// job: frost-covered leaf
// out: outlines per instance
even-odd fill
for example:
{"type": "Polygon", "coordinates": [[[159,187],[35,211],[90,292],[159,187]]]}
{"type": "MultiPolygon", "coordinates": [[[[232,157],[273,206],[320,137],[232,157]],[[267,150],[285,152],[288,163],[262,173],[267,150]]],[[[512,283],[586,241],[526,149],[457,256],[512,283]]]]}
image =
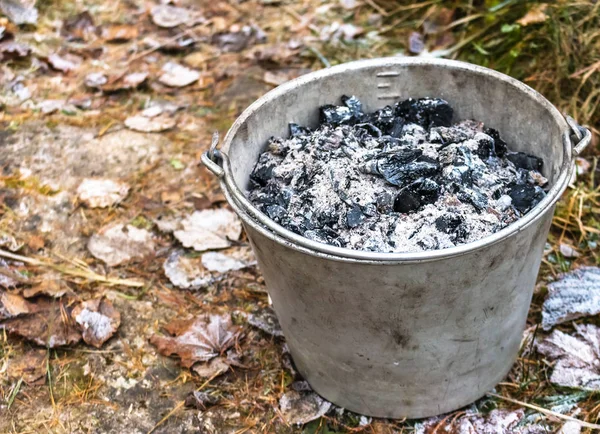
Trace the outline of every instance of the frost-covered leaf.
{"type": "Polygon", "coordinates": [[[238,240],[241,234],[241,223],[238,217],[232,212],[222,208],[197,211],[181,221],[182,229],[174,231],[174,236],[181,242],[184,247],[191,247],[198,251],[227,248],[231,245],[230,240],[238,240]]]}
{"type": "Polygon", "coordinates": [[[172,336],[166,337],[153,335],[149,341],[165,356],[177,355],[181,360],[181,365],[188,369],[198,362],[207,362],[221,355],[228,349],[232,347],[240,336],[239,329],[232,325],[230,314],[218,315],[211,314],[205,317],[199,317],[186,320],[176,320],[167,325],[165,329],[172,336]]]}
{"type": "Polygon", "coordinates": [[[600,268],[596,267],[581,267],[569,273],[562,274],[557,281],[553,282],[548,285],[548,296],[543,306],[542,317],[542,325],[545,330],[550,330],[553,326],[582,317],[594,315],[600,313],[600,268]]]}
{"type": "Polygon", "coordinates": [[[164,263],[163,267],[165,274],[172,284],[180,288],[194,290],[203,288],[208,286],[214,282],[212,274],[205,269],[201,262],[201,258],[195,257],[186,257],[184,251],[180,249],[172,252],[164,263]]]}
{"type": "Polygon", "coordinates": [[[128,117],[125,121],[125,125],[129,128],[136,131],[149,133],[166,131],[175,127],[176,123],[175,119],[167,115],[161,115],[153,117],[147,117],[143,115],[135,115],[128,117]]]}
{"type": "Polygon", "coordinates": [[[114,335],[118,328],[121,320],[119,312],[115,310],[111,302],[103,297],[86,301],[75,307],[72,312],[72,317],[82,330],[82,335],[85,342],[90,345],[99,348],[109,339],[114,335]]]}
{"type": "Polygon", "coordinates": [[[572,421],[568,421],[563,425],[557,433],[558,434],[580,434],[581,432],[582,427],[580,423],[572,421]]]}
{"type": "Polygon", "coordinates": [[[109,207],[120,202],[126,198],[130,188],[127,184],[117,181],[109,179],[95,179],[87,178],[82,181],[77,190],[79,200],[91,208],[104,208],[109,207]]]}
{"type": "Polygon", "coordinates": [[[537,343],[537,350],[551,361],[555,361],[554,368],[550,379],[552,383],[562,386],[595,390],[600,390],[600,328],[590,324],[584,325],[575,325],[576,331],[575,335],[570,335],[558,330],[554,330],[551,335],[542,341],[537,343]]]}
{"type": "Polygon", "coordinates": [[[183,87],[191,84],[198,80],[201,76],[199,72],[174,62],[167,62],[162,69],[163,74],[160,76],[159,81],[163,84],[170,87],[183,87]]]}
{"type": "Polygon", "coordinates": [[[512,411],[507,409],[495,409],[485,416],[473,411],[469,411],[464,415],[458,418],[451,417],[449,418],[444,415],[430,418],[415,425],[415,434],[432,434],[436,433],[453,434],[542,434],[548,432],[546,427],[538,424],[528,424],[524,423],[525,412],[521,409],[512,411]]]}
{"type": "Polygon", "coordinates": [[[227,255],[217,252],[208,252],[202,255],[202,264],[207,270],[222,273],[235,270],[239,270],[247,267],[249,264],[227,255]]]}
{"type": "Polygon", "coordinates": [[[127,225],[119,223],[103,227],[98,233],[93,235],[88,242],[87,248],[93,256],[103,261],[110,266],[115,266],[135,259],[139,259],[154,252],[155,245],[153,238],[152,233],[144,229],[139,229],[131,225],[127,225]]]}
{"type": "Polygon", "coordinates": [[[246,315],[248,323],[254,327],[255,327],[270,335],[278,337],[283,337],[284,335],[275,312],[271,308],[267,308],[246,315]]]}
{"type": "Polygon", "coordinates": [[[297,425],[302,425],[319,418],[326,414],[330,409],[332,404],[313,392],[300,392],[293,390],[285,393],[280,399],[279,404],[279,408],[283,417],[288,424],[297,425]]]}
{"type": "Polygon", "coordinates": [[[47,61],[51,68],[58,71],[65,72],[65,73],[77,69],[78,65],[76,62],[68,58],[62,57],[55,53],[48,56],[47,61]]]}
{"type": "Polygon", "coordinates": [[[35,25],[37,23],[38,15],[38,11],[35,7],[35,0],[0,0],[0,9],[4,15],[6,15],[13,23],[18,25],[25,24],[31,24],[35,25]]]}

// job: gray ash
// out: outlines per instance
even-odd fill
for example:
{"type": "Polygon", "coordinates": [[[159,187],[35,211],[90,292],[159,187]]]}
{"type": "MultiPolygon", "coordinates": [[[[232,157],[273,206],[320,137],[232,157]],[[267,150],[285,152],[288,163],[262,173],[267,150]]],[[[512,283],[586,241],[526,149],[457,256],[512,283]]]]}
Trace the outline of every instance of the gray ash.
{"type": "Polygon", "coordinates": [[[290,123],[290,138],[270,138],[267,150],[261,155],[251,175],[250,200],[264,213],[280,225],[306,238],[341,247],[380,252],[412,252],[447,248],[475,241],[498,231],[522,217],[544,197],[547,181],[541,173],[543,162],[540,158],[520,152],[510,152],[497,131],[473,120],[452,124],[453,110],[445,100],[433,98],[409,99],[370,113],[364,113],[358,98],[343,96],[341,106],[329,105],[320,107],[320,124],[316,130],[290,123]]]}

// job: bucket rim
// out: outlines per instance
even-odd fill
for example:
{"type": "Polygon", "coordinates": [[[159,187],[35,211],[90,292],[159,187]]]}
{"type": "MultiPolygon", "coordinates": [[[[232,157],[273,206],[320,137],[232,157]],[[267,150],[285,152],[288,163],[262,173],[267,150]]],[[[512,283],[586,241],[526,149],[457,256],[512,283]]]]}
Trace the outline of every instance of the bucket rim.
{"type": "Polygon", "coordinates": [[[232,206],[243,222],[273,241],[303,253],[344,262],[385,263],[391,264],[417,262],[424,262],[460,256],[491,246],[517,234],[541,218],[552,209],[567,187],[574,171],[573,146],[569,132],[569,125],[560,111],[541,94],[522,82],[507,75],[491,69],[466,62],[445,59],[405,57],[383,57],[349,62],[309,73],[280,85],[265,94],[243,111],[226,134],[222,147],[223,175],[220,179],[220,184],[228,202],[232,206]],[[559,175],[553,185],[542,200],[523,217],[498,232],[472,242],[449,248],[416,252],[375,252],[339,247],[311,240],[293,232],[276,223],[264,214],[247,199],[243,191],[235,182],[232,169],[227,156],[232,140],[248,119],[254,112],[297,86],[320,80],[325,77],[350,70],[372,67],[403,66],[407,65],[432,66],[486,75],[502,81],[529,95],[544,109],[550,114],[560,128],[564,155],[559,175]]]}

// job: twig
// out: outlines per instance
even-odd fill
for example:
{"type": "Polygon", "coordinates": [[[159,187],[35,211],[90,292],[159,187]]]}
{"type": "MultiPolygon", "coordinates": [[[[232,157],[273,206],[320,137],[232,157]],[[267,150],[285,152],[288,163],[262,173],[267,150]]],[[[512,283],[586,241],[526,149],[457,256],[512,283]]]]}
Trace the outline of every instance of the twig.
{"type": "Polygon", "coordinates": [[[382,15],[386,17],[389,15],[389,12],[382,7],[380,6],[372,0],[365,0],[366,3],[376,10],[382,15]]]}
{"type": "Polygon", "coordinates": [[[526,403],[521,401],[493,393],[489,392],[488,391],[487,395],[495,398],[503,400],[526,407],[539,412],[546,415],[558,418],[563,420],[575,422],[579,424],[583,427],[594,429],[600,429],[600,425],[587,422],[578,419],[570,416],[555,412],[551,410],[540,407],[533,404],[526,403]]]}
{"type": "Polygon", "coordinates": [[[64,274],[80,277],[110,285],[119,285],[133,287],[143,287],[144,283],[139,281],[127,279],[114,279],[106,277],[96,273],[89,269],[85,270],[76,268],[69,268],[46,261],[41,260],[11,253],[4,250],[0,249],[0,257],[4,257],[32,265],[51,268],[64,274]]]}

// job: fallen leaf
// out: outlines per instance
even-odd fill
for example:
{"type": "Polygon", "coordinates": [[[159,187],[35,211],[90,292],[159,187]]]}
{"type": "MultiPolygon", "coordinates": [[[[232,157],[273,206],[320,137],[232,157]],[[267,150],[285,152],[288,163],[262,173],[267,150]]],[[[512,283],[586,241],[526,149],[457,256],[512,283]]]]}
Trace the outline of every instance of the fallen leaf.
{"type": "Polygon", "coordinates": [[[548,295],[544,303],[542,313],[542,326],[544,330],[549,330],[555,325],[583,317],[595,315],[600,313],[600,268],[596,267],[581,267],[573,271],[560,275],[557,281],[553,282],[548,285],[548,295]]]}
{"type": "Polygon", "coordinates": [[[74,344],[81,340],[81,334],[74,323],[69,314],[71,309],[63,300],[54,300],[46,298],[38,298],[35,304],[35,311],[4,320],[0,324],[0,329],[4,329],[10,334],[19,336],[45,347],[50,348],[74,344]]]}
{"type": "Polygon", "coordinates": [[[174,128],[176,125],[175,119],[167,115],[163,115],[152,117],[147,117],[142,114],[128,117],[125,121],[125,126],[135,131],[150,133],[161,132],[174,128]]]}
{"type": "Polygon", "coordinates": [[[113,92],[134,89],[146,82],[149,75],[147,72],[134,72],[127,74],[116,74],[106,77],[94,76],[95,80],[90,79],[89,84],[86,80],[86,85],[89,87],[98,88],[105,92],[113,92]]]}
{"type": "Polygon", "coordinates": [[[34,6],[36,1],[18,0],[0,0],[0,9],[13,23],[18,25],[27,24],[35,25],[37,23],[38,15],[38,11],[34,6]]]}
{"type": "Polygon", "coordinates": [[[17,317],[17,316],[31,313],[36,311],[36,305],[31,303],[30,303],[21,296],[17,294],[11,294],[0,290],[0,320],[17,317]]]}
{"type": "Polygon", "coordinates": [[[197,363],[192,366],[191,370],[195,373],[202,378],[213,378],[217,376],[222,375],[230,369],[230,365],[226,361],[225,357],[218,357],[213,359],[206,363],[197,363]]]}
{"type": "Polygon", "coordinates": [[[213,275],[204,268],[201,262],[201,258],[195,257],[187,257],[183,250],[179,249],[172,252],[164,263],[163,268],[166,276],[172,284],[180,288],[195,290],[210,286],[215,281],[213,275]]]}
{"type": "Polygon", "coordinates": [[[573,421],[569,421],[564,424],[556,434],[580,434],[581,432],[582,427],[580,423],[573,421]]]}
{"type": "Polygon", "coordinates": [[[283,337],[284,335],[275,312],[271,308],[266,308],[256,312],[250,313],[246,315],[247,320],[250,325],[272,336],[279,337],[283,337]]]}
{"type": "Polygon", "coordinates": [[[215,405],[219,402],[219,398],[202,391],[193,391],[186,397],[185,402],[185,407],[193,408],[201,410],[205,410],[207,407],[215,405]]]}
{"type": "Polygon", "coordinates": [[[545,13],[545,11],[549,5],[542,3],[541,4],[537,4],[532,7],[524,16],[517,21],[517,23],[523,26],[528,26],[528,25],[541,23],[546,21],[548,17],[545,13]]]}
{"type": "Polygon", "coordinates": [[[164,4],[155,6],[151,10],[151,17],[153,22],[160,27],[167,28],[172,28],[184,24],[188,26],[204,21],[198,13],[184,8],[164,4]]]}
{"type": "Polygon", "coordinates": [[[537,343],[537,350],[551,361],[555,361],[554,368],[550,380],[554,384],[566,387],[581,388],[591,390],[600,390],[600,328],[590,324],[578,325],[574,324],[576,332],[574,337],[555,329],[551,335],[542,341],[537,343]]]}
{"type": "Polygon", "coordinates": [[[6,41],[0,42],[0,61],[14,60],[27,57],[31,53],[31,49],[29,46],[10,40],[6,41]]]}
{"type": "MultiPolygon", "coordinates": [[[[13,252],[18,251],[22,246],[22,244],[18,243],[15,237],[7,233],[0,232],[0,247],[5,248],[13,252]]],[[[0,204],[4,204],[3,198],[0,193],[0,204]]]]}
{"type": "Polygon", "coordinates": [[[514,434],[518,433],[523,434],[540,434],[548,432],[546,428],[539,424],[528,424],[524,423],[525,413],[522,409],[515,410],[501,409],[496,409],[484,416],[472,410],[467,410],[466,414],[460,417],[448,417],[445,415],[433,417],[426,420],[415,425],[415,434],[476,434],[514,434]]]}
{"type": "Polygon", "coordinates": [[[41,295],[46,295],[50,297],[57,298],[61,297],[64,295],[72,292],[70,288],[66,284],[63,278],[58,274],[48,274],[42,276],[39,283],[31,287],[24,289],[22,293],[24,297],[29,298],[35,297],[41,295]]]}
{"type": "Polygon", "coordinates": [[[16,380],[22,378],[25,383],[31,385],[39,385],[44,384],[46,376],[46,364],[47,350],[41,349],[32,349],[14,359],[9,362],[7,371],[9,378],[16,380]]]}
{"type": "Polygon", "coordinates": [[[223,208],[215,209],[196,211],[181,222],[183,229],[174,232],[174,236],[181,242],[184,247],[191,247],[198,251],[226,248],[231,245],[231,240],[239,240],[241,233],[241,223],[238,217],[232,212],[223,208]]]}
{"type": "Polygon", "coordinates": [[[238,270],[248,267],[250,263],[242,261],[227,255],[217,252],[207,252],[202,255],[201,260],[202,264],[207,270],[211,271],[215,271],[221,273],[225,273],[229,271],[238,270]]]}
{"type": "Polygon", "coordinates": [[[291,70],[270,71],[266,71],[263,76],[263,79],[266,83],[271,84],[278,86],[286,82],[298,77],[307,71],[302,70],[290,69],[291,70]]]}
{"type": "Polygon", "coordinates": [[[286,423],[293,425],[302,425],[319,418],[325,415],[330,409],[332,404],[313,392],[300,392],[293,390],[282,395],[279,402],[279,408],[286,423]]]}
{"type": "Polygon", "coordinates": [[[97,179],[85,178],[77,189],[78,198],[83,203],[90,208],[104,208],[112,206],[119,203],[127,197],[130,188],[127,184],[109,179],[97,179]]]}
{"type": "Polygon", "coordinates": [[[0,257],[0,287],[5,287],[3,288],[10,289],[16,287],[20,283],[28,283],[28,279],[20,273],[14,263],[5,260],[0,257]]]}
{"type": "Polygon", "coordinates": [[[73,318],[82,330],[82,335],[83,339],[86,343],[99,349],[106,341],[112,337],[119,327],[121,319],[119,312],[115,310],[111,302],[103,297],[86,301],[75,307],[71,314],[73,318]]]}
{"type": "Polygon", "coordinates": [[[137,38],[139,32],[137,26],[133,25],[125,24],[112,24],[107,26],[102,29],[102,37],[108,42],[117,42],[115,43],[125,42],[137,38]]]}
{"type": "Polygon", "coordinates": [[[97,29],[94,22],[94,19],[88,11],[83,11],[83,12],[68,18],[63,23],[61,34],[71,40],[79,40],[88,41],[94,38],[97,34],[97,29]]]}
{"type": "Polygon", "coordinates": [[[135,259],[140,259],[154,252],[155,245],[153,239],[152,233],[144,229],[139,229],[131,225],[127,225],[120,223],[108,225],[102,228],[98,233],[93,235],[88,242],[88,249],[93,256],[103,261],[110,266],[116,266],[135,259]]]}
{"type": "Polygon", "coordinates": [[[105,74],[97,72],[95,72],[87,74],[84,81],[86,86],[92,88],[99,88],[108,82],[108,78],[105,74]]]}
{"type": "Polygon", "coordinates": [[[151,337],[150,341],[162,355],[169,356],[175,355],[180,358],[182,367],[191,368],[196,362],[207,362],[221,355],[235,344],[241,335],[240,330],[232,324],[230,314],[218,315],[212,314],[205,317],[199,317],[186,320],[174,320],[164,328],[173,337],[166,337],[155,335],[151,337]]]}
{"type": "Polygon", "coordinates": [[[35,108],[40,110],[44,114],[51,114],[63,109],[65,105],[65,100],[45,100],[35,105],[35,108]]]}
{"type": "Polygon", "coordinates": [[[61,57],[55,53],[48,56],[47,61],[51,68],[58,71],[65,72],[65,73],[77,69],[78,65],[74,62],[70,60],[61,57]]]}
{"type": "Polygon", "coordinates": [[[163,74],[160,76],[159,81],[163,84],[170,87],[183,87],[191,84],[198,80],[201,76],[199,72],[181,65],[174,62],[167,62],[162,69],[163,74]]]}
{"type": "Polygon", "coordinates": [[[259,43],[264,43],[266,40],[266,34],[259,28],[255,26],[243,26],[240,30],[228,32],[220,32],[213,35],[211,39],[211,43],[219,47],[224,52],[239,52],[251,45],[259,43]]]}
{"type": "Polygon", "coordinates": [[[580,256],[582,255],[573,247],[569,245],[564,243],[560,243],[559,248],[560,253],[566,258],[576,258],[580,256]]]}
{"type": "Polygon", "coordinates": [[[34,235],[30,237],[29,237],[27,241],[27,245],[31,250],[36,251],[40,250],[41,249],[45,246],[45,242],[44,238],[38,235],[34,235]]]}

